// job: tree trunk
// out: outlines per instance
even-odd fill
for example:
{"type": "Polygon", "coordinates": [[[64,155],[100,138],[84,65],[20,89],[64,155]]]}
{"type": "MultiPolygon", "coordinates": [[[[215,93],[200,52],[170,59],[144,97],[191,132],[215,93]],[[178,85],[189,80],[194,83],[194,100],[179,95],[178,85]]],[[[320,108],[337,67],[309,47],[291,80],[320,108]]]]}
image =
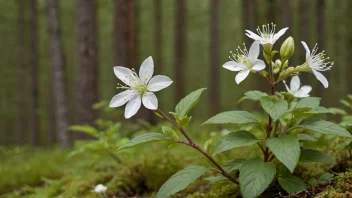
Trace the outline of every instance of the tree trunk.
{"type": "Polygon", "coordinates": [[[68,98],[67,100],[68,93],[67,88],[66,67],[63,46],[61,39],[61,32],[59,16],[59,9],[58,0],[47,0],[48,20],[48,32],[50,44],[50,49],[52,61],[52,77],[54,96],[54,107],[55,117],[57,129],[56,129],[59,142],[62,147],[67,147],[71,144],[70,137],[68,130],[69,123],[68,116],[68,98]]]}
{"type": "Polygon", "coordinates": [[[218,37],[218,19],[219,1],[217,0],[210,0],[210,16],[210,40],[211,38],[210,45],[210,79],[210,83],[209,88],[210,86],[209,97],[209,106],[211,110],[211,115],[214,115],[220,112],[220,88],[219,81],[220,83],[219,74],[219,70],[218,37]]]}
{"type": "Polygon", "coordinates": [[[30,61],[31,70],[30,74],[31,78],[30,83],[31,88],[30,94],[31,92],[30,101],[30,121],[31,137],[30,137],[32,145],[38,145],[40,136],[39,135],[39,100],[38,96],[39,90],[39,85],[38,66],[39,62],[38,60],[39,56],[38,51],[38,34],[37,11],[37,0],[31,0],[30,3],[30,52],[31,50],[30,61]]]}
{"type": "Polygon", "coordinates": [[[127,21],[126,26],[127,24],[128,40],[128,44],[127,48],[128,52],[128,66],[132,68],[135,68],[140,65],[137,65],[137,59],[138,61],[137,48],[137,36],[136,31],[137,33],[136,16],[136,0],[131,0],[127,1],[127,6],[128,10],[127,15],[127,21]]]}
{"type": "MultiPolygon", "coordinates": [[[[98,103],[98,60],[97,37],[97,5],[95,0],[77,0],[77,47],[77,52],[79,59],[78,81],[77,100],[76,106],[77,108],[77,124],[92,124],[97,117],[97,111],[92,108],[93,104],[98,103]]],[[[80,134],[79,138],[87,139],[87,136],[83,134],[80,134]]]]}
{"type": "MultiPolygon", "coordinates": [[[[278,29],[282,28],[289,27],[289,30],[287,31],[293,31],[291,30],[292,26],[292,7],[291,5],[292,1],[290,1],[280,0],[279,3],[278,9],[280,9],[281,21],[281,27],[278,29]]],[[[286,34],[288,34],[287,32],[286,34]]]]}
{"type": "Polygon", "coordinates": [[[23,35],[25,31],[25,15],[24,17],[25,9],[25,0],[17,0],[18,7],[17,32],[18,47],[17,45],[17,57],[18,55],[17,62],[17,79],[16,102],[16,141],[18,145],[23,145],[25,141],[25,132],[26,118],[24,112],[25,107],[26,109],[26,103],[25,99],[26,99],[25,89],[23,88],[26,84],[25,54],[25,41],[23,35]]]}
{"type": "MultiPolygon", "coordinates": [[[[309,42],[309,0],[300,0],[298,1],[299,5],[298,6],[299,14],[298,21],[299,19],[298,25],[299,23],[299,35],[298,39],[295,40],[298,41],[302,41],[306,42],[310,49],[312,46],[309,42]]],[[[302,64],[306,59],[306,54],[305,50],[300,42],[296,42],[298,47],[294,48],[299,50],[298,51],[298,61],[297,58],[294,62],[295,66],[297,64],[302,64]]],[[[301,75],[300,77],[303,84],[308,83],[309,81],[309,75],[301,75]]]]}
{"type": "Polygon", "coordinates": [[[186,67],[185,62],[186,64],[185,57],[186,53],[185,42],[185,11],[186,13],[185,4],[185,0],[175,0],[176,5],[175,14],[175,38],[174,43],[175,41],[175,58],[174,56],[175,62],[174,68],[175,70],[175,97],[177,101],[184,97],[185,93],[185,69],[186,67]]]}
{"type": "Polygon", "coordinates": [[[268,23],[272,23],[276,24],[276,19],[277,21],[276,14],[277,8],[275,0],[267,0],[268,5],[267,6],[267,21],[268,23]]]}
{"type": "Polygon", "coordinates": [[[163,46],[162,37],[162,4],[161,0],[154,0],[155,11],[154,13],[155,25],[155,29],[154,33],[155,37],[155,46],[156,50],[155,54],[156,54],[154,62],[155,64],[156,65],[155,70],[158,74],[161,74],[162,70],[162,66],[163,62],[162,57],[162,44],[163,46]]]}
{"type": "Polygon", "coordinates": [[[114,22],[114,30],[113,34],[115,39],[114,38],[114,42],[115,58],[114,59],[115,65],[128,67],[127,66],[127,51],[126,49],[128,36],[127,29],[127,17],[128,9],[127,5],[128,0],[114,0],[115,13],[114,22]]]}
{"type": "MultiPolygon", "coordinates": [[[[254,32],[257,32],[255,31],[258,25],[257,22],[257,15],[258,11],[257,6],[257,0],[242,0],[242,8],[243,28],[246,30],[250,30],[254,32]]],[[[246,36],[245,35],[245,40],[246,46],[248,46],[254,41],[246,36]]]]}
{"type": "MultiPolygon", "coordinates": [[[[319,49],[323,50],[324,48],[325,50],[325,0],[316,0],[316,15],[317,41],[319,49]]],[[[318,91],[319,91],[321,96],[325,95],[325,89],[323,86],[319,85],[318,91]]],[[[327,71],[326,76],[329,80],[329,76],[330,72],[328,72],[327,71]]]]}

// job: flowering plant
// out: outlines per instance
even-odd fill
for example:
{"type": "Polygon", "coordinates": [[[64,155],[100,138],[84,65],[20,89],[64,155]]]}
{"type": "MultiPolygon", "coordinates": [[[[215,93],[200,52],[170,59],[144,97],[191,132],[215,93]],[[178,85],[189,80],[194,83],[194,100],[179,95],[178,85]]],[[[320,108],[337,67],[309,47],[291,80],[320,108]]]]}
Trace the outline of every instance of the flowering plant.
{"type": "MultiPolygon", "coordinates": [[[[292,175],[298,162],[319,162],[334,163],[334,159],[327,154],[317,150],[303,148],[301,142],[313,139],[307,132],[319,133],[351,138],[351,134],[344,128],[329,121],[311,119],[315,115],[330,113],[328,109],[320,106],[320,98],[308,96],[311,90],[310,86],[301,86],[299,76],[303,73],[313,73],[326,89],[329,81],[319,72],[329,70],[333,64],[325,56],[324,52],[317,53],[317,45],[310,51],[306,43],[302,41],[303,47],[307,50],[306,59],[301,65],[295,66],[291,65],[289,60],[294,53],[294,41],[292,37],[288,37],[281,46],[279,51],[273,50],[275,43],[285,32],[288,28],[283,29],[276,33],[274,24],[263,26],[262,30],[258,29],[258,35],[246,29],[246,35],[254,40],[249,50],[238,48],[237,53],[231,53],[230,60],[223,65],[224,68],[238,73],[235,80],[238,85],[252,72],[266,79],[270,88],[268,93],[257,91],[248,91],[240,101],[249,100],[259,103],[268,117],[268,121],[264,123],[260,121],[252,113],[245,111],[228,111],[220,113],[205,121],[202,125],[211,124],[218,124],[251,125],[261,131],[261,136],[257,136],[246,130],[241,130],[228,133],[217,144],[211,139],[206,142],[203,148],[193,141],[185,129],[191,118],[189,114],[191,110],[198,102],[205,88],[199,89],[189,94],[176,105],[175,112],[170,112],[173,119],[158,108],[157,99],[153,92],[158,91],[170,85],[172,82],[168,77],[162,76],[151,77],[153,73],[153,62],[151,56],[143,62],[138,76],[134,71],[121,67],[115,67],[114,70],[117,77],[127,85],[118,87],[127,90],[115,96],[110,103],[111,107],[121,106],[129,101],[126,107],[125,117],[128,118],[134,115],[141,106],[141,100],[145,107],[152,110],[160,117],[171,123],[175,128],[163,127],[163,133],[149,133],[143,134],[125,143],[118,151],[132,147],[143,143],[159,141],[168,141],[173,144],[177,143],[192,147],[203,155],[211,165],[207,166],[189,166],[173,175],[160,189],[156,197],[165,198],[185,188],[209,170],[218,173],[217,181],[224,180],[229,180],[240,187],[242,195],[246,198],[257,197],[264,192],[275,179],[288,194],[302,191],[307,187],[307,183],[301,179],[292,175]],[[253,158],[245,159],[237,159],[234,155],[232,160],[225,164],[218,163],[214,157],[234,148],[256,146],[261,151],[261,155],[253,158]],[[279,83],[285,83],[287,92],[277,92],[276,88],[279,83]],[[262,45],[264,60],[259,59],[260,49],[262,45]],[[285,80],[291,78],[290,87],[286,85],[285,80]],[[178,137],[177,132],[181,133],[184,139],[178,137]],[[208,149],[210,145],[214,145],[212,150],[208,149]]],[[[314,180],[314,184],[319,184],[319,178],[314,180]]]]}

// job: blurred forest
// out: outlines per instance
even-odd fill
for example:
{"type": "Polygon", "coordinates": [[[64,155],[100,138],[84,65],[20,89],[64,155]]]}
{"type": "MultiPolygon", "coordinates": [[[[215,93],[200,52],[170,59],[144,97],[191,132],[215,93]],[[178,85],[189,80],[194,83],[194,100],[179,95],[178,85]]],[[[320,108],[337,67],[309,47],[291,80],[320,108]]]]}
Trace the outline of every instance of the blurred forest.
{"type": "MultiPolygon", "coordinates": [[[[149,56],[153,57],[157,74],[168,75],[174,82],[171,87],[158,93],[159,105],[165,111],[171,111],[180,98],[190,91],[203,87],[208,87],[208,98],[201,101],[199,108],[195,109],[194,117],[204,119],[221,111],[246,108],[252,109],[259,108],[246,103],[237,104],[237,100],[248,90],[258,89],[265,91],[269,87],[262,86],[263,80],[253,75],[239,85],[234,82],[235,73],[227,71],[220,66],[228,60],[229,51],[234,50],[245,41],[248,47],[252,41],[245,37],[244,30],[249,29],[253,31],[260,25],[273,22],[277,24],[278,29],[289,27],[288,32],[276,43],[276,50],[287,36],[292,35],[295,40],[295,50],[300,54],[289,61],[294,65],[305,61],[305,51],[299,41],[304,40],[311,46],[318,42],[319,49],[324,49],[335,64],[332,70],[325,73],[331,84],[327,90],[311,75],[303,74],[303,83],[313,86],[312,96],[323,97],[322,104],[328,107],[339,106],[338,99],[351,92],[352,81],[349,77],[352,73],[348,58],[352,50],[352,1],[348,0],[74,0],[0,0],[0,27],[1,53],[0,126],[1,132],[0,144],[4,145],[19,144],[42,145],[46,146],[58,143],[65,147],[71,144],[71,134],[66,127],[75,124],[92,124],[94,120],[103,115],[98,110],[90,108],[100,101],[109,101],[117,93],[116,86],[117,80],[113,72],[113,66],[120,65],[138,69],[142,61],[149,56]]],[[[140,111],[136,117],[155,122],[156,116],[146,111],[140,111]]],[[[124,108],[117,108],[116,121],[125,122],[122,113],[124,108]]],[[[84,139],[86,136],[78,136],[74,139],[84,139]]]]}

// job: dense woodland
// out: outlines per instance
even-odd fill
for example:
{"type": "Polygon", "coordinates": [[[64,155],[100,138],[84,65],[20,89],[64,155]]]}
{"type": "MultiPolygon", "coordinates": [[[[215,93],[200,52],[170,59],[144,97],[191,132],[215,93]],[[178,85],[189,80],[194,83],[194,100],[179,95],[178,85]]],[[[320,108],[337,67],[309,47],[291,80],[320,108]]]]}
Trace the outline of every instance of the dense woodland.
{"type": "MultiPolygon", "coordinates": [[[[303,75],[302,83],[313,85],[312,95],[325,98],[322,103],[327,107],[339,106],[338,99],[351,92],[352,72],[349,59],[352,48],[352,38],[351,17],[352,1],[346,0],[168,0],[60,0],[1,0],[0,15],[1,62],[0,117],[1,134],[0,145],[23,144],[48,146],[57,143],[64,147],[69,146],[74,139],[85,139],[87,136],[73,135],[67,127],[74,124],[91,124],[103,114],[92,106],[101,101],[108,101],[117,93],[116,86],[117,80],[112,71],[113,66],[118,65],[139,68],[141,61],[152,55],[156,66],[156,73],[169,76],[175,81],[170,88],[158,93],[160,106],[167,110],[171,110],[178,100],[191,90],[202,87],[208,87],[208,97],[201,102],[195,113],[201,118],[213,115],[225,109],[248,107],[259,108],[246,103],[237,104],[237,101],[248,88],[263,90],[269,89],[262,82],[253,77],[238,86],[234,81],[234,73],[227,72],[220,66],[228,60],[229,51],[237,49],[237,42],[249,45],[251,41],[244,36],[243,29],[255,30],[258,25],[274,22],[278,28],[291,27],[286,34],[295,36],[295,50],[301,55],[290,61],[294,64],[301,64],[305,58],[305,52],[299,41],[304,40],[311,46],[318,42],[320,49],[325,49],[329,57],[335,62],[334,69],[326,73],[330,81],[330,87],[326,90],[308,75],[303,75]]],[[[155,124],[155,115],[146,111],[140,111],[135,119],[143,118],[155,124]]],[[[115,121],[126,122],[121,114],[116,114],[115,121]]],[[[123,107],[113,111],[123,112],[123,107]]]]}

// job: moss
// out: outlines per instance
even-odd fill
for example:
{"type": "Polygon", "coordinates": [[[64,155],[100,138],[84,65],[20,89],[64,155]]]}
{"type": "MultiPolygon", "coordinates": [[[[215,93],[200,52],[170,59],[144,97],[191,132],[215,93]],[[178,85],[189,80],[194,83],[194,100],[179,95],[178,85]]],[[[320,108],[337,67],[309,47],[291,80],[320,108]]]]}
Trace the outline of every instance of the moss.
{"type": "Polygon", "coordinates": [[[241,195],[239,187],[231,182],[227,181],[221,181],[212,185],[212,187],[210,191],[206,193],[200,193],[198,192],[191,195],[187,196],[187,198],[215,198],[213,197],[222,198],[234,197],[232,198],[240,197],[241,195]]]}
{"type": "Polygon", "coordinates": [[[352,172],[349,172],[350,170],[347,172],[343,173],[339,173],[337,177],[334,179],[333,184],[323,191],[316,196],[318,198],[333,198],[337,197],[346,198],[352,198],[352,172]]]}

